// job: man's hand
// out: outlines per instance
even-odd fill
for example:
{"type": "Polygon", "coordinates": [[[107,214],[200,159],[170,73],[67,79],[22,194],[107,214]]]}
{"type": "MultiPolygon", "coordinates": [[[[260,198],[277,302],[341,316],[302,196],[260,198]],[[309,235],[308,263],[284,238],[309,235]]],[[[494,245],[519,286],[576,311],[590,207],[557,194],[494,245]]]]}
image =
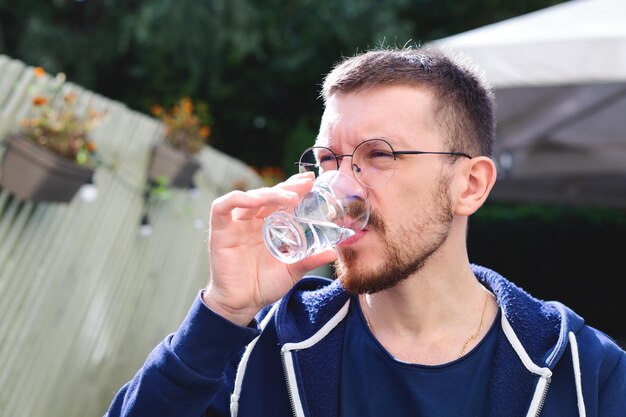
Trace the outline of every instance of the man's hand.
{"type": "Polygon", "coordinates": [[[321,251],[301,261],[291,264],[284,264],[273,257],[265,246],[262,236],[262,225],[265,217],[282,208],[295,206],[301,197],[312,188],[314,177],[312,173],[296,174],[274,187],[257,189],[245,192],[233,191],[215,200],[212,206],[208,244],[210,275],[209,282],[203,296],[205,304],[218,314],[239,325],[247,325],[258,311],[281,297],[308,271],[333,261],[337,256],[333,248],[321,251]]]}

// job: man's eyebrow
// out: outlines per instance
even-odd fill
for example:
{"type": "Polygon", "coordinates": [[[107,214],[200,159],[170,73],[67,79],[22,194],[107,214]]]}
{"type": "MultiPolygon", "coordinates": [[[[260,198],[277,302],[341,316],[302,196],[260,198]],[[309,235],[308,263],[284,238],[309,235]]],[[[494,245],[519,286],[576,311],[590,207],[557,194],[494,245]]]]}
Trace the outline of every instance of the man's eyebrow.
{"type": "Polygon", "coordinates": [[[311,146],[322,146],[330,148],[332,144],[332,141],[327,139],[328,138],[323,138],[317,137],[313,145],[311,146]]]}

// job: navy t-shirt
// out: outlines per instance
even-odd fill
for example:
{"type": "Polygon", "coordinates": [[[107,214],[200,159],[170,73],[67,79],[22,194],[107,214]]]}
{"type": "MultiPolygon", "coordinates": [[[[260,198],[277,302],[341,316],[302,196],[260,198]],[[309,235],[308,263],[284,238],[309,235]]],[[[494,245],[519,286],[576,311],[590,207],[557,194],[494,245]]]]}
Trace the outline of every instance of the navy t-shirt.
{"type": "Polygon", "coordinates": [[[497,339],[500,332],[499,315],[486,335],[475,348],[461,358],[446,364],[431,366],[407,363],[394,359],[375,338],[367,326],[357,298],[353,297],[348,315],[342,362],[340,390],[340,417],[388,416],[399,417],[405,416],[418,417],[447,417],[451,416],[476,417],[485,415],[490,373],[495,353],[497,339]]]}

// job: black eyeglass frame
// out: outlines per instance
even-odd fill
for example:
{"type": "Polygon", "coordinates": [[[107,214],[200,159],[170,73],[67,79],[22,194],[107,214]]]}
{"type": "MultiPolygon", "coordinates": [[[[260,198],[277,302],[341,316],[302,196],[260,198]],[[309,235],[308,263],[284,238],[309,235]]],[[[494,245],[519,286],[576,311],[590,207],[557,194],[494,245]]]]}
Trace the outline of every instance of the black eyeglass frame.
{"type": "Polygon", "coordinates": [[[295,163],[299,168],[300,173],[303,165],[301,161],[303,155],[314,149],[324,149],[330,152],[335,157],[336,169],[339,169],[340,162],[340,158],[348,157],[352,158],[355,153],[363,144],[374,141],[381,141],[387,144],[391,150],[394,161],[397,160],[397,155],[421,155],[425,154],[442,155],[448,155],[465,157],[469,159],[473,159],[469,154],[462,152],[429,151],[406,150],[398,151],[394,150],[393,146],[386,140],[378,138],[364,140],[356,146],[351,154],[337,154],[327,147],[321,146],[313,146],[305,149],[302,153],[299,160],[295,163]]]}

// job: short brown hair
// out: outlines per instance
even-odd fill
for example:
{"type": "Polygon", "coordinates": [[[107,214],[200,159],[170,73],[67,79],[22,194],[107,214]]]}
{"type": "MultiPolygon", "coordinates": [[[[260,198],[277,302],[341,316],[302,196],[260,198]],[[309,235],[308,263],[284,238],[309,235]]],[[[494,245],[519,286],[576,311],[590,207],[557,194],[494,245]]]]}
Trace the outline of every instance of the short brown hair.
{"type": "Polygon", "coordinates": [[[473,156],[483,155],[491,157],[495,133],[495,103],[493,93],[478,71],[472,67],[468,60],[458,55],[448,54],[439,49],[420,47],[405,47],[399,49],[393,48],[372,50],[341,60],[324,79],[321,95],[324,101],[337,92],[353,92],[372,87],[388,85],[405,85],[425,88],[433,93],[435,120],[447,141],[451,151],[465,152],[473,156]]]}

